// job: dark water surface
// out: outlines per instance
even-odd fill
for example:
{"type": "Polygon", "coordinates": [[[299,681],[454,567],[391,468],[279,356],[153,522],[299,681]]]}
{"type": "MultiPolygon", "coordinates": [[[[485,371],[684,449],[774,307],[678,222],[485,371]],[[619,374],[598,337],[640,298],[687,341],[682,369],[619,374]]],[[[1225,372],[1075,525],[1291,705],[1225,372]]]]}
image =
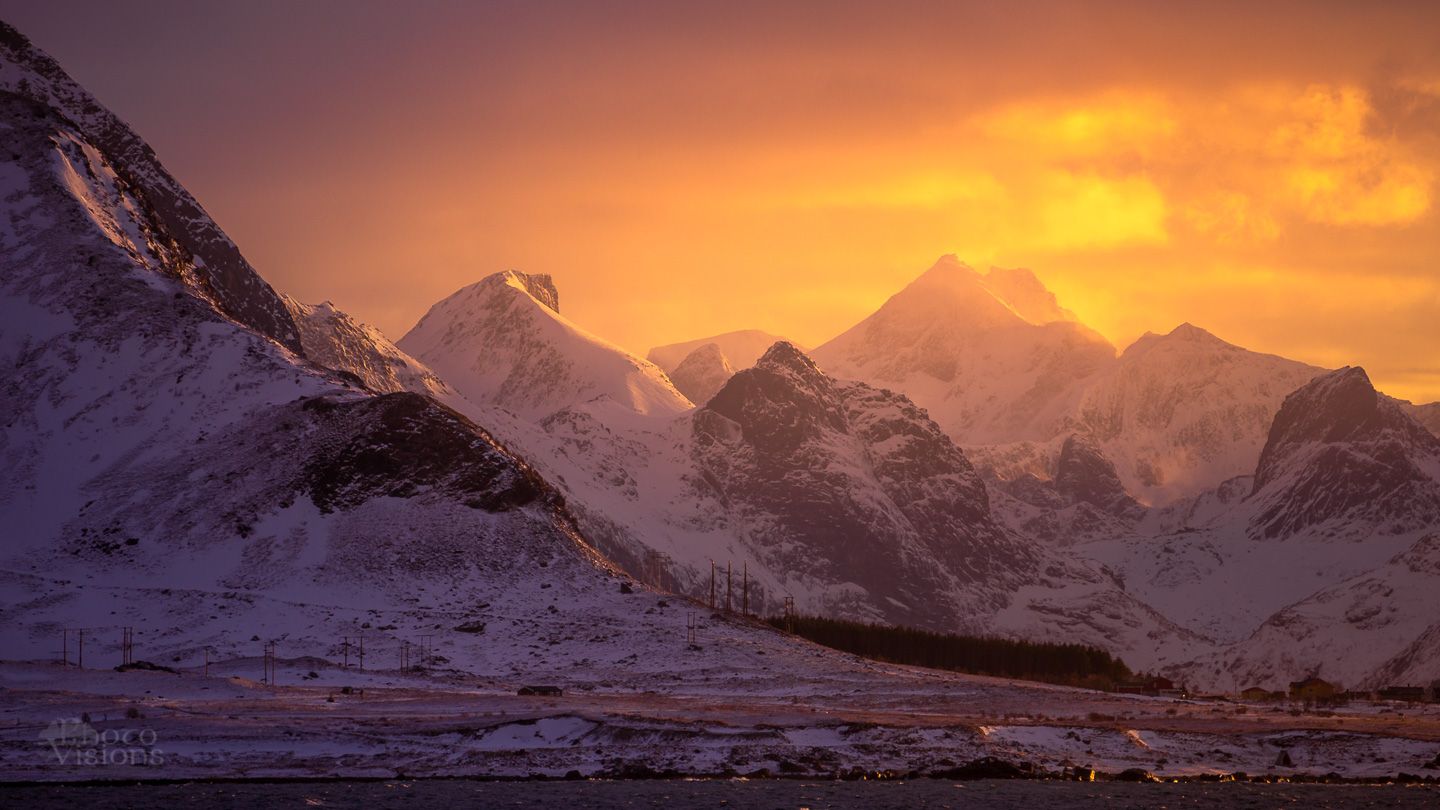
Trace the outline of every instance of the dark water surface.
{"type": "Polygon", "coordinates": [[[1146,784],[1003,781],[958,783],[941,780],[885,782],[730,781],[726,780],[668,781],[487,782],[455,780],[297,783],[204,783],[128,786],[0,786],[0,808],[72,807],[87,810],[142,807],[175,808],[249,808],[329,807],[386,810],[393,808],[562,808],[777,808],[867,808],[971,808],[1024,810],[1043,807],[1164,809],[1197,808],[1423,808],[1440,809],[1440,786],[1305,785],[1229,783],[1146,784]]]}

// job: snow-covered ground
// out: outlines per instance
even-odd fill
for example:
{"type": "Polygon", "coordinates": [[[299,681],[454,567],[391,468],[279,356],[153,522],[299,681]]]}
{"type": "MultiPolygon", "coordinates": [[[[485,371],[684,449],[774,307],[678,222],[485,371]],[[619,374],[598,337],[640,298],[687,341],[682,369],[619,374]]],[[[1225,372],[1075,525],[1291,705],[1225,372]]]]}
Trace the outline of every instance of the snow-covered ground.
{"type": "Polygon", "coordinates": [[[79,670],[54,664],[10,662],[0,667],[0,759],[5,779],[55,780],[219,777],[478,776],[698,774],[831,775],[858,770],[941,773],[990,756],[1040,774],[1081,767],[1112,773],[1136,767],[1165,777],[1209,774],[1382,776],[1429,773],[1440,747],[1440,707],[1364,707],[1309,715],[1276,707],[1132,697],[870,664],[845,664],[833,653],[816,651],[840,664],[831,671],[810,666],[759,684],[723,675],[710,681],[613,669],[606,685],[572,680],[561,697],[519,697],[513,691],[524,680],[448,673],[419,677],[280,659],[278,687],[259,685],[255,658],[213,662],[210,675],[79,670]]]}

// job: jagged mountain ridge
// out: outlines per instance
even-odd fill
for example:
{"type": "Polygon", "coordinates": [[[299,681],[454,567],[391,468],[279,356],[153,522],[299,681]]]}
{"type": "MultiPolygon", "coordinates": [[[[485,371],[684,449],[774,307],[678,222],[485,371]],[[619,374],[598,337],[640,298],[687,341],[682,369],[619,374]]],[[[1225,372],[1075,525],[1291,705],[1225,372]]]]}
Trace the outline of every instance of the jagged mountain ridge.
{"type": "Polygon", "coordinates": [[[1083,434],[1112,463],[1130,495],[1147,504],[1165,505],[1209,491],[1231,477],[1251,472],[1274,414],[1287,394],[1322,372],[1321,368],[1238,347],[1186,322],[1164,336],[1147,333],[1118,356],[1105,340],[1081,326],[1030,271],[993,269],[984,275],[948,255],[872,315],[814,352],[818,362],[832,374],[901,390],[927,410],[984,470],[1005,481],[1027,474],[1042,479],[1053,478],[1066,435],[1083,434]]]}
{"type": "Polygon", "coordinates": [[[499,406],[530,419],[541,419],[562,409],[602,396],[642,414],[673,415],[693,407],[659,368],[579,328],[559,313],[558,294],[549,276],[536,276],[512,270],[492,275],[462,289],[432,307],[396,345],[437,372],[450,385],[475,404],[499,406]]]}
{"type": "Polygon", "coordinates": [[[409,391],[444,399],[455,394],[433,371],[395,346],[378,329],[356,320],[327,301],[317,305],[306,305],[282,293],[282,298],[296,323],[306,358],[323,367],[353,375],[356,381],[370,390],[380,393],[409,391]]]}

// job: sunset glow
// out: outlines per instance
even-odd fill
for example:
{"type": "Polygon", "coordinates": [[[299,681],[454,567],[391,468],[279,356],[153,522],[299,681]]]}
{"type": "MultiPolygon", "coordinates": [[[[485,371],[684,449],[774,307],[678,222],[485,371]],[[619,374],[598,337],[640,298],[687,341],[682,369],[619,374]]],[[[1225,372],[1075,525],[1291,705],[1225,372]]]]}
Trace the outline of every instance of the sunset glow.
{"type": "Polygon", "coordinates": [[[1440,400],[1440,227],[1434,195],[1440,164],[1440,20],[1433,6],[1281,3],[1242,17],[1227,3],[1171,9],[1143,3],[915,8],[638,4],[604,11],[581,4],[425,5],[398,18],[394,7],[243,5],[198,16],[181,4],[67,14],[64,4],[5,5],[5,13],[144,134],[275,285],[307,301],[326,298],[398,339],[435,300],[498,269],[554,274],[566,314],[632,351],[740,328],[766,329],[813,347],[849,327],[946,252],[978,266],[1029,266],[1080,318],[1119,345],[1189,320],[1246,347],[1328,366],[1363,363],[1382,391],[1419,401],[1440,400]],[[195,25],[225,37],[168,34],[195,25]]]}

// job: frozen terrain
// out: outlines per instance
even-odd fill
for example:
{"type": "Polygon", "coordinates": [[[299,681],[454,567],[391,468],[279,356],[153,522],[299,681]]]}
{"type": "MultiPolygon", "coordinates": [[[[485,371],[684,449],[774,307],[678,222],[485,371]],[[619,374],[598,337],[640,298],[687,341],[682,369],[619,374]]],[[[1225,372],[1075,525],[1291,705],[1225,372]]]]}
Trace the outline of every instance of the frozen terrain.
{"type": "Polygon", "coordinates": [[[642,776],[664,774],[819,776],[883,772],[970,776],[1140,770],[1164,776],[1247,775],[1287,779],[1299,776],[1385,777],[1431,773],[1440,743],[1440,714],[1435,709],[1371,706],[1314,714],[1236,703],[1123,697],[855,662],[817,651],[827,668],[779,657],[769,672],[654,677],[619,669],[596,681],[568,681],[563,697],[516,697],[516,678],[341,669],[310,659],[280,661],[280,685],[268,687],[235,672],[255,674],[258,660],[226,660],[212,665],[211,675],[78,670],[37,663],[0,666],[1,757],[10,778],[57,780],[136,778],[406,776],[642,776]],[[76,751],[85,749],[82,727],[119,737],[125,729],[154,742],[122,748],[109,756],[158,757],[158,764],[79,764],[76,751]]]}

